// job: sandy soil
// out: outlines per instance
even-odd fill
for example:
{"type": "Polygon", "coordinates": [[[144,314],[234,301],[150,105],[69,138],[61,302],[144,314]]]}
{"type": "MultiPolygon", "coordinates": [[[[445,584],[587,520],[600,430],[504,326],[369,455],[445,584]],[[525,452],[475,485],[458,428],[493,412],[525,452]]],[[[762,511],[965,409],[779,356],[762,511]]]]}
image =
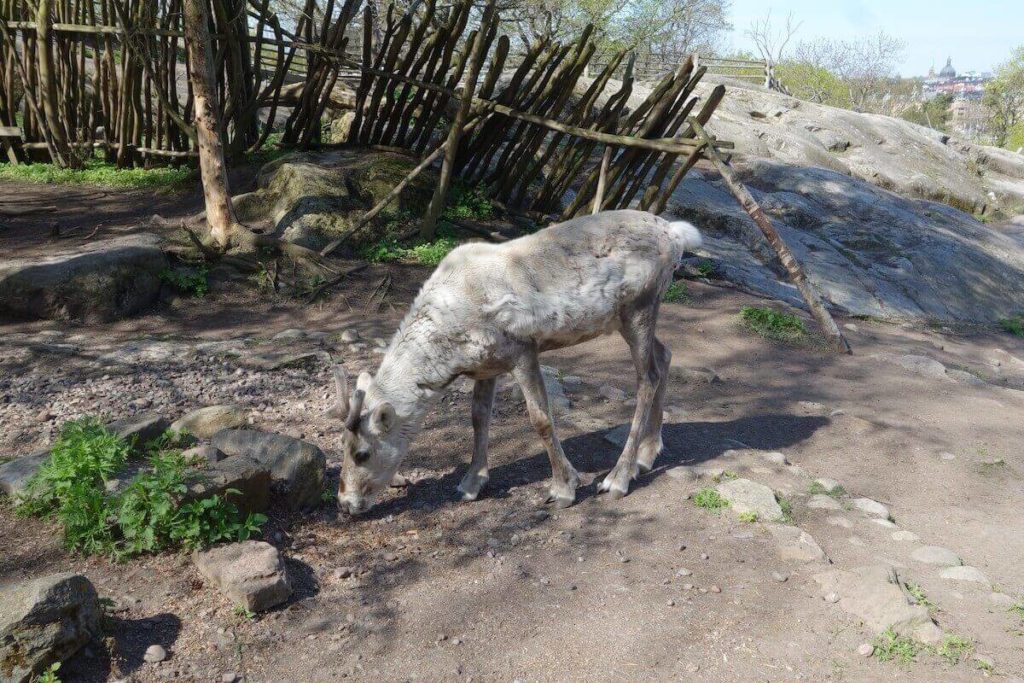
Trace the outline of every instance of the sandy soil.
{"type": "MultiPolygon", "coordinates": [[[[692,302],[664,306],[658,334],[674,352],[673,366],[713,368],[720,382],[671,382],[665,454],[621,502],[594,495],[596,481],[618,457],[605,431],[630,419],[629,403],[601,399],[597,389],[607,383],[631,393],[633,370],[621,339],[605,338],[545,356],[543,362],[584,379],[559,427],[568,457],[585,476],[576,506],[560,512],[543,507],[548,461],[513,391],[501,393],[492,427],[491,483],[477,503],[456,503],[453,491],[470,453],[469,395],[457,382],[432,413],[404,468],[413,484],[393,491],[369,516],[352,520],[329,505],[307,516],[273,514],[264,536],[284,552],[296,592],[287,605],[250,621],[236,616],[227,600],[203,582],[187,556],[165,555],[119,564],[65,553],[51,525],[0,511],[0,582],[67,570],[85,573],[115,605],[107,641],[92,646],[61,669],[65,681],[217,680],[231,672],[249,681],[544,681],[699,680],[742,681],[974,681],[990,675],[1017,682],[1024,668],[1024,619],[992,600],[993,593],[1024,599],[1024,485],[1024,391],[1024,342],[1007,336],[846,321],[854,356],[834,356],[810,346],[788,347],[764,342],[739,326],[737,311],[760,300],[724,286],[691,282],[692,302]],[[994,670],[985,672],[970,655],[956,666],[927,653],[906,668],[856,653],[874,634],[840,606],[825,601],[812,577],[829,566],[781,559],[766,525],[700,509],[687,497],[707,482],[680,477],[678,465],[720,466],[770,486],[793,502],[793,522],[811,534],[837,569],[885,563],[925,589],[940,627],[971,639],[994,670]],[[806,507],[813,477],[836,478],[852,496],[867,496],[888,505],[898,528],[883,527],[855,510],[828,511],[806,507]],[[909,556],[923,544],[949,547],[987,576],[992,586],[949,581],[909,556]],[[907,355],[926,356],[989,381],[981,384],[914,373],[892,360],[907,355]],[[142,652],[152,643],[164,644],[171,656],[158,666],[142,662],[142,652]],[[783,452],[791,465],[757,465],[765,452],[783,452]],[[895,541],[896,530],[912,531],[919,541],[895,541]]],[[[244,338],[260,341],[291,328],[336,334],[356,328],[366,347],[336,346],[350,372],[376,365],[372,339],[389,335],[424,274],[423,269],[390,269],[395,285],[383,307],[366,305],[383,271],[373,271],[326,303],[308,309],[220,282],[209,300],[176,302],[158,313],[100,328],[39,323],[4,326],[0,378],[0,450],[19,455],[45,443],[56,424],[86,410],[134,412],[132,401],[158,396],[149,409],[178,411],[233,399],[251,411],[255,427],[300,434],[325,449],[336,477],[339,440],[323,412],[330,400],[325,369],[253,372],[228,358],[213,362],[174,353],[201,340],[244,338]],[[173,350],[152,368],[96,366],[102,353],[157,339],[173,350]],[[53,330],[79,348],[71,358],[31,350],[53,330]],[[238,393],[227,381],[241,369],[259,393],[238,393]],[[57,413],[40,423],[40,410],[57,413]]]]}

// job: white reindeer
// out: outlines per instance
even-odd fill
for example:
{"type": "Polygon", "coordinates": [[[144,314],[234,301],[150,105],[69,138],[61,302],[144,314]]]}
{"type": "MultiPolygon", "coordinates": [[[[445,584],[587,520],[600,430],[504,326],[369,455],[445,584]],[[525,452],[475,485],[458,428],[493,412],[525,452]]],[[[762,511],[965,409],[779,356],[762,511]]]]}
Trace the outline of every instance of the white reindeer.
{"type": "Polygon", "coordinates": [[[620,332],[629,346],[636,370],[638,385],[637,403],[629,435],[619,460],[598,488],[616,498],[625,495],[638,470],[648,471],[661,449],[662,404],[672,354],[654,335],[660,301],[684,252],[701,245],[700,232],[687,222],[668,222],[644,211],[620,210],[577,218],[503,244],[470,243],[453,250],[427,280],[390,343],[375,376],[362,372],[350,397],[344,371],[334,368],[340,398],[335,413],[345,419],[344,458],[338,496],[340,506],[355,515],[367,510],[396,473],[421,425],[428,406],[454,379],[462,375],[475,379],[472,409],[474,444],[472,460],[457,489],[464,500],[475,500],[488,479],[488,434],[497,377],[510,371],[522,388],[531,421],[548,451],[553,474],[548,501],[561,508],[573,504],[579,476],[566,457],[555,432],[537,355],[543,351],[575,345],[613,331],[620,332]]]}

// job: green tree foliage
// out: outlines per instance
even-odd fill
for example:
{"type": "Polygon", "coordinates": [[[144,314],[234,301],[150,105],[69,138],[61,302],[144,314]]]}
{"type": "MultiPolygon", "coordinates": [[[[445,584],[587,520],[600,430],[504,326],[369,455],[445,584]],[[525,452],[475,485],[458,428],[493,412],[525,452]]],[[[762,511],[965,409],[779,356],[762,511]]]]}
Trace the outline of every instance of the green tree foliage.
{"type": "Polygon", "coordinates": [[[794,97],[821,104],[849,109],[852,105],[849,93],[849,89],[837,75],[824,66],[819,66],[807,61],[787,60],[776,66],[776,75],[794,97]]]}
{"type": "Polygon", "coordinates": [[[914,105],[907,109],[901,114],[901,118],[914,123],[941,131],[946,131],[948,123],[952,115],[951,108],[954,97],[950,94],[941,94],[928,101],[914,105]]]}
{"type": "Polygon", "coordinates": [[[1024,82],[1024,45],[1015,48],[1009,59],[998,68],[994,79],[987,84],[982,102],[991,112],[991,130],[997,145],[1015,149],[1024,143],[1024,82]]]}

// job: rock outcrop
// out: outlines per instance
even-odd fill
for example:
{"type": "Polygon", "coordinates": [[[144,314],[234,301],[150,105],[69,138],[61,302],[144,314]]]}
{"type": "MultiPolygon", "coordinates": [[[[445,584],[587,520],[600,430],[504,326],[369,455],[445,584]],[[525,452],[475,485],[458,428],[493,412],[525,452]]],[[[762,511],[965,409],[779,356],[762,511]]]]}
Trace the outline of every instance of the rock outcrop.
{"type": "MultiPolygon", "coordinates": [[[[397,153],[361,152],[357,150],[340,150],[323,153],[292,154],[270,163],[261,170],[256,191],[235,197],[233,201],[240,220],[247,222],[264,222],[272,225],[274,233],[288,241],[318,249],[347,232],[356,220],[388,194],[417,164],[417,159],[397,153]]],[[[387,211],[421,214],[431,198],[436,177],[432,172],[423,172],[403,190],[387,211]]],[[[362,239],[378,240],[388,236],[377,230],[354,236],[349,246],[359,247],[362,239]]]]}
{"type": "Polygon", "coordinates": [[[151,306],[157,301],[161,288],[160,274],[167,266],[167,261],[160,248],[159,238],[150,234],[137,234],[95,242],[71,249],[57,251],[44,258],[0,258],[0,318],[79,320],[105,322],[134,314],[151,306]]]}

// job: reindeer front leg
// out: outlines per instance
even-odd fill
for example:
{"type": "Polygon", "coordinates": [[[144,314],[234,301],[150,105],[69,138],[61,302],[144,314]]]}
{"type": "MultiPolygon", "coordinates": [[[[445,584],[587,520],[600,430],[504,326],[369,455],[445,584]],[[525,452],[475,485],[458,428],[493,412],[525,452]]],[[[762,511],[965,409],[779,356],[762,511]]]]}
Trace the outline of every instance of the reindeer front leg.
{"type": "Polygon", "coordinates": [[[463,501],[476,500],[481,490],[489,479],[487,452],[489,436],[489,427],[492,413],[496,384],[496,378],[476,380],[474,385],[471,414],[474,433],[474,449],[471,463],[457,489],[463,501]]]}
{"type": "Polygon", "coordinates": [[[548,453],[552,469],[552,480],[548,501],[560,509],[572,505],[575,499],[575,491],[579,484],[578,474],[566,457],[559,441],[556,435],[537,354],[536,346],[525,351],[511,372],[522,388],[531,421],[541,438],[548,453]]]}

